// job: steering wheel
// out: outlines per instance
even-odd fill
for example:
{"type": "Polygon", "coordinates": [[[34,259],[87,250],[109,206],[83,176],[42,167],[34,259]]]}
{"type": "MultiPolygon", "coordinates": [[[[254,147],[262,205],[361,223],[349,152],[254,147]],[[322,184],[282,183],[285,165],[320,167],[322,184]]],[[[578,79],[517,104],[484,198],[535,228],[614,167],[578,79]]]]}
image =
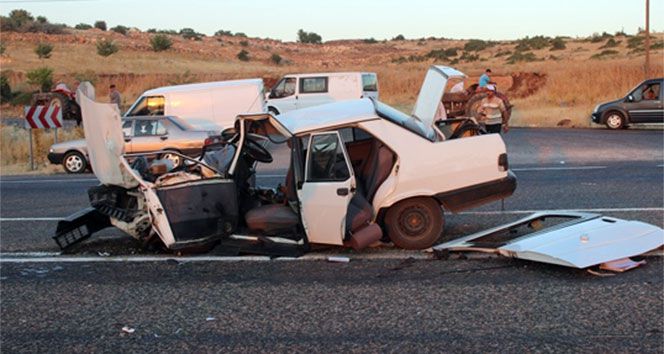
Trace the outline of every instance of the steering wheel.
{"type": "Polygon", "coordinates": [[[248,156],[257,161],[264,163],[270,163],[274,160],[270,153],[264,147],[254,140],[248,135],[245,140],[246,152],[248,156]]]}

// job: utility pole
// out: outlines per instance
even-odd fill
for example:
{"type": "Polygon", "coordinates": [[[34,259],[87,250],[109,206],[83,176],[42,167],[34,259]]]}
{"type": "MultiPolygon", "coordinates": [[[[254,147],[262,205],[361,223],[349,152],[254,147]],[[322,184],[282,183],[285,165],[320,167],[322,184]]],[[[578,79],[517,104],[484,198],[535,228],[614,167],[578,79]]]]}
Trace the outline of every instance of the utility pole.
{"type": "Polygon", "coordinates": [[[645,22],[646,20],[645,27],[645,65],[644,69],[645,73],[645,79],[649,79],[650,55],[650,46],[649,23],[649,0],[646,0],[646,8],[645,17],[646,15],[645,22]]]}

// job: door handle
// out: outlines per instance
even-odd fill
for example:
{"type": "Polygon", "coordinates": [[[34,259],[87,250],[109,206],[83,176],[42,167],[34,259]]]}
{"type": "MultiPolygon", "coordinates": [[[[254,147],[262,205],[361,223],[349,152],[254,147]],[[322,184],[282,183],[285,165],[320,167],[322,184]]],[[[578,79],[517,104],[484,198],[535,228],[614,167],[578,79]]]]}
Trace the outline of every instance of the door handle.
{"type": "Polygon", "coordinates": [[[337,189],[337,195],[342,196],[347,196],[349,193],[349,189],[347,188],[341,188],[337,189]]]}

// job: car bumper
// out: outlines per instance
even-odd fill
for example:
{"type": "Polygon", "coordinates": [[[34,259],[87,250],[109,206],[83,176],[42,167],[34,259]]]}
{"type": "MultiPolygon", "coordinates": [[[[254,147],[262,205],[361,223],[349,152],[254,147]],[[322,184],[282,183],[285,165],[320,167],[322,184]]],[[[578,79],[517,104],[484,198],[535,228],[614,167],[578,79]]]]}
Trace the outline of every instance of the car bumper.
{"type": "Polygon", "coordinates": [[[591,114],[591,118],[592,122],[599,124],[601,124],[601,115],[597,112],[591,114]]]}
{"type": "Polygon", "coordinates": [[[506,198],[512,195],[517,185],[517,179],[515,174],[510,170],[504,178],[465,188],[436,195],[436,199],[449,210],[456,213],[470,208],[506,198]]]}
{"type": "Polygon", "coordinates": [[[62,153],[50,153],[47,155],[47,159],[53,164],[61,164],[63,160],[64,156],[64,154],[62,153]]]}

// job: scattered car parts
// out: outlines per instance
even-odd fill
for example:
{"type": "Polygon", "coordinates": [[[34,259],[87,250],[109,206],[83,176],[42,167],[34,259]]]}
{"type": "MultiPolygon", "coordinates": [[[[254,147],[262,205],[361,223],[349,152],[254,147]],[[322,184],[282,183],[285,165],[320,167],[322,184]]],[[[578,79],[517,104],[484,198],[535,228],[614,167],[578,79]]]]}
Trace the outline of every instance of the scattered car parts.
{"type": "Polygon", "coordinates": [[[545,212],[533,214],[520,220],[438,245],[433,247],[434,253],[441,257],[446,252],[484,252],[493,253],[503,256],[582,269],[599,265],[605,270],[622,271],[634,268],[644,263],[630,261],[628,258],[640,255],[662,246],[664,242],[664,230],[653,225],[638,221],[629,221],[591,213],[571,212],[545,212]]]}

